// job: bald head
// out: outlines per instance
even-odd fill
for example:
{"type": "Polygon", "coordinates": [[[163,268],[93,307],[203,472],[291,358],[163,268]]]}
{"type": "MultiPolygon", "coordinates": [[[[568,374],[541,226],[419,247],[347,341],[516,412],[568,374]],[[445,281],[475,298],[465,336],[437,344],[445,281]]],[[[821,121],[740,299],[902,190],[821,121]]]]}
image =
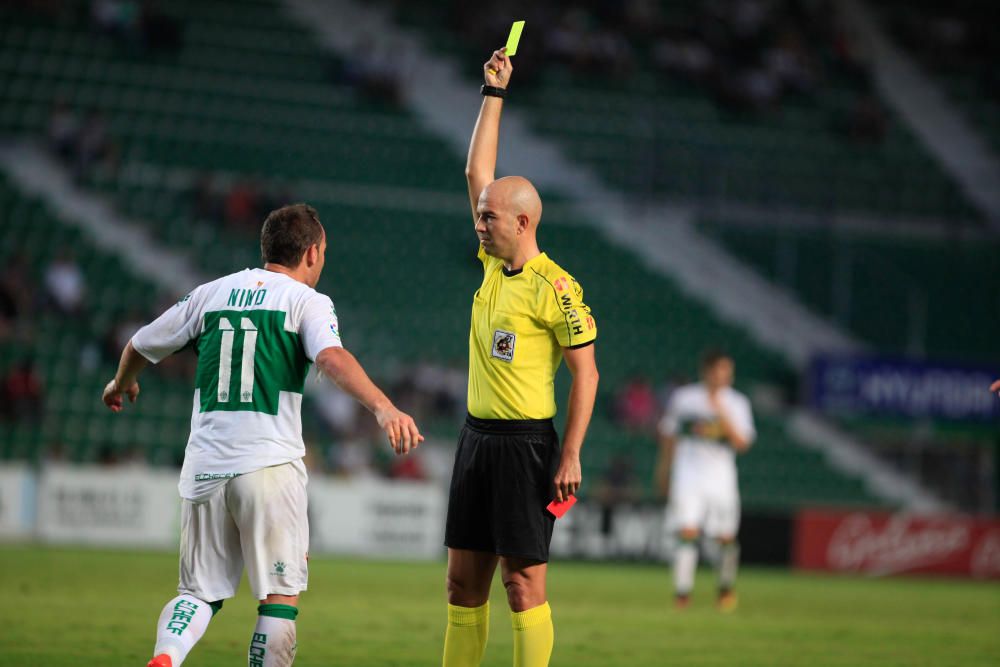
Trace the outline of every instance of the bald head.
{"type": "Polygon", "coordinates": [[[510,176],[494,180],[482,190],[476,208],[476,231],[485,253],[503,260],[510,267],[518,268],[527,260],[539,254],[536,238],[536,233],[542,212],[542,203],[536,190],[527,179],[517,176],[510,176]]]}
{"type": "Polygon", "coordinates": [[[536,228],[542,215],[542,204],[539,194],[529,180],[520,176],[507,176],[496,180],[489,184],[482,193],[482,197],[489,201],[490,205],[515,218],[525,216],[528,221],[528,225],[532,230],[536,228]]]}

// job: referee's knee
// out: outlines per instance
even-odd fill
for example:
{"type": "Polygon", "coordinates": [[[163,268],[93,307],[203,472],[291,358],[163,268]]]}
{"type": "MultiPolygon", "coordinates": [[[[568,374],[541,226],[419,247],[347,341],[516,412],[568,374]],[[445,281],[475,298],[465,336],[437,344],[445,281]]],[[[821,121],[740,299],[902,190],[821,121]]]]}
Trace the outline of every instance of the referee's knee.
{"type": "Polygon", "coordinates": [[[510,609],[515,612],[520,612],[540,606],[546,602],[546,597],[544,587],[533,586],[528,582],[518,578],[504,580],[504,585],[506,590],[510,609]]]}
{"type": "Polygon", "coordinates": [[[488,588],[485,592],[474,586],[469,586],[467,582],[459,578],[454,577],[449,574],[446,578],[446,584],[448,600],[449,604],[464,607],[478,607],[483,605],[488,599],[489,593],[488,588]]]}

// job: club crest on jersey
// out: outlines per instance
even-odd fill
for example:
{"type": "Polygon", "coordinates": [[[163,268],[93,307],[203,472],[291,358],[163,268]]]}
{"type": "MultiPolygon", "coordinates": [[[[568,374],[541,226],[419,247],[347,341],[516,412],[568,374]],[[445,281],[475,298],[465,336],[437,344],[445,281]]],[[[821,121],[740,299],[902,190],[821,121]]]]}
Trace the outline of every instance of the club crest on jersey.
{"type": "Polygon", "coordinates": [[[493,357],[507,362],[511,362],[513,358],[516,339],[516,334],[512,332],[501,330],[495,330],[493,336],[492,351],[491,353],[493,357]]]}

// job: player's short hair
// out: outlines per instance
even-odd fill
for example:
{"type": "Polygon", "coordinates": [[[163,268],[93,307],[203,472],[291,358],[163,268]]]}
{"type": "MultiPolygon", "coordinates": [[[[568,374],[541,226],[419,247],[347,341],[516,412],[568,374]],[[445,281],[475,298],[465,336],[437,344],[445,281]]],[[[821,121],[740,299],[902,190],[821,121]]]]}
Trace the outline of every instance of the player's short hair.
{"type": "Polygon", "coordinates": [[[722,349],[717,348],[713,348],[703,352],[701,359],[701,368],[706,369],[711,368],[721,361],[726,360],[733,361],[732,356],[722,349]]]}
{"type": "Polygon", "coordinates": [[[324,234],[316,209],[302,202],[282,207],[271,212],[265,220],[261,234],[261,252],[263,262],[277,264],[291,268],[298,266],[305,252],[311,245],[321,243],[324,234]]]}

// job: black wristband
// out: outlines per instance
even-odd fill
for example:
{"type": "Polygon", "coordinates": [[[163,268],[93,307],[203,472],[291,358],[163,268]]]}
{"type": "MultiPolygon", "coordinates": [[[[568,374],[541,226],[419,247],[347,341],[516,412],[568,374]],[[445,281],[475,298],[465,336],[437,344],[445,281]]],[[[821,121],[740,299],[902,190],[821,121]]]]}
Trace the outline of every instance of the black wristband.
{"type": "Polygon", "coordinates": [[[481,94],[484,96],[489,96],[501,98],[505,98],[507,92],[505,88],[496,87],[484,84],[481,88],[481,94]]]}

